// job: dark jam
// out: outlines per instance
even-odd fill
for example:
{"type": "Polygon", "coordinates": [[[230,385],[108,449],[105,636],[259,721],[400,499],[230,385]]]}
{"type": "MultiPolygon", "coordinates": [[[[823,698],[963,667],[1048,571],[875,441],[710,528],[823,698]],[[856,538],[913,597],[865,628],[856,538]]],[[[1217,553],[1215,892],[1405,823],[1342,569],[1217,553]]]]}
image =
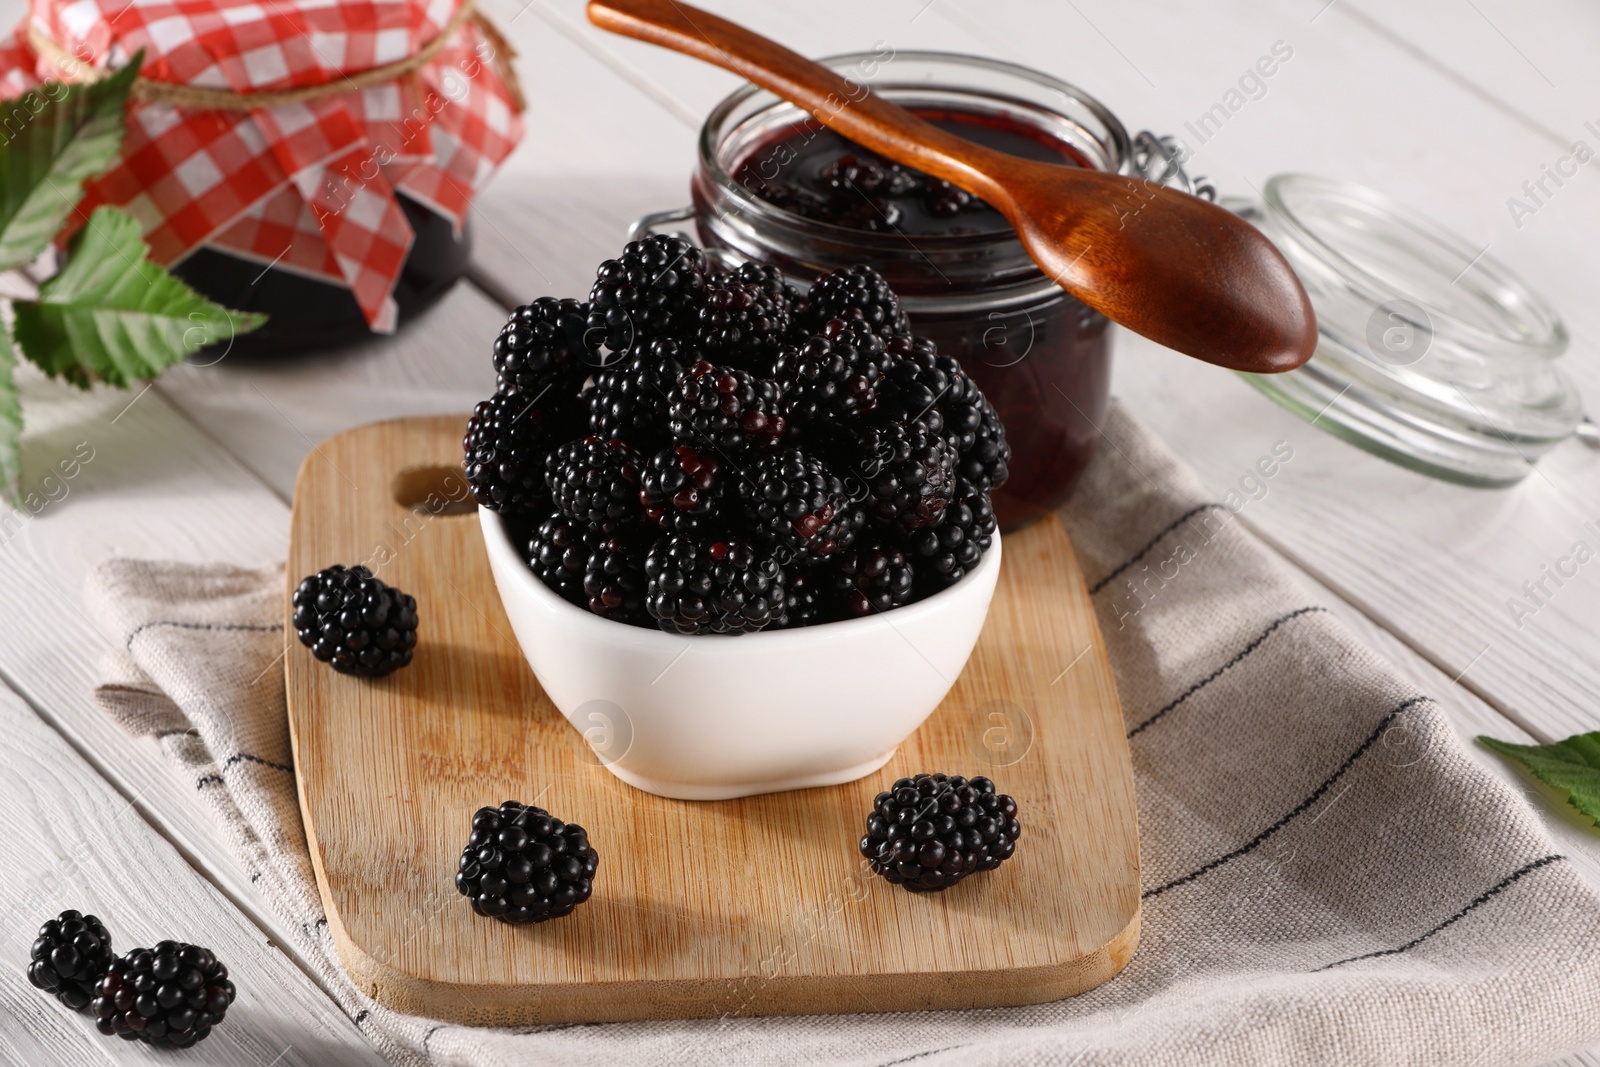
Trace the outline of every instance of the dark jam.
{"type": "MultiPolygon", "coordinates": [[[[734,181],[767,202],[813,220],[870,232],[899,233],[909,237],[1003,233],[1012,229],[1003,216],[986,202],[943,180],[889,160],[812,121],[797,124],[749,154],[733,174],[734,181]]],[[[1080,166],[1088,165],[1077,151],[1037,129],[999,115],[919,110],[917,114],[937,127],[990,148],[1035,161],[1080,166]]]]}
{"type": "MultiPolygon", "coordinates": [[[[233,338],[228,354],[248,356],[313,352],[355,343],[373,336],[355,298],[348,289],[312,277],[277,268],[263,269],[262,265],[203,245],[173,268],[171,272],[205,296],[231,309],[266,313],[268,320],[259,330],[233,338]]],[[[392,293],[398,309],[398,326],[405,325],[443,296],[465,272],[470,254],[470,233],[456,234],[449,220],[403,195],[396,196],[414,232],[414,241],[392,293]]],[[[205,356],[220,355],[217,344],[190,361],[203,364],[205,356]]]]}
{"type": "MultiPolygon", "coordinates": [[[[886,256],[882,236],[855,246],[830,236],[816,243],[829,261],[800,262],[773,257],[779,267],[797,276],[863,261],[876,268],[906,300],[914,331],[960,359],[1001,414],[1013,452],[1008,482],[992,496],[1001,527],[1013,530],[1053,511],[1067,499],[1094,452],[1108,404],[1110,376],[1108,321],[1059,289],[1047,287],[1032,300],[1009,299],[1000,291],[1019,282],[1017,277],[997,279],[979,269],[930,268],[931,256],[941,239],[1017,241],[1007,221],[987,203],[944,182],[885,159],[811,121],[791,127],[754,148],[735,169],[734,180],[755,196],[812,221],[905,240],[886,256]]],[[[947,111],[918,113],[938,126],[986,146],[1031,160],[1087,166],[1084,156],[1035,127],[1002,115],[947,111]]],[[[702,238],[715,246],[718,238],[702,223],[702,238]]]]}

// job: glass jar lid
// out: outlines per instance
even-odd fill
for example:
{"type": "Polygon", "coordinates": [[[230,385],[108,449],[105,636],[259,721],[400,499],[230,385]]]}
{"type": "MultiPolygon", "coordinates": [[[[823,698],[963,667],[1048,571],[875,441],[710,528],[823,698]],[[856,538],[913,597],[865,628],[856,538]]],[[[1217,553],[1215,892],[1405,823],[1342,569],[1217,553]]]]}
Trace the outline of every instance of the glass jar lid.
{"type": "Polygon", "coordinates": [[[1319,344],[1312,361],[1287,375],[1244,375],[1256,388],[1319,426],[1394,462],[1445,479],[1480,486],[1511,485],[1527,475],[1538,458],[1573,432],[1583,415],[1576,387],[1553,365],[1568,345],[1568,333],[1557,315],[1506,266],[1434,222],[1363,186],[1303,175],[1280,175],[1267,181],[1262,202],[1223,201],[1274,240],[1305,286],[1318,316],[1319,344]]]}

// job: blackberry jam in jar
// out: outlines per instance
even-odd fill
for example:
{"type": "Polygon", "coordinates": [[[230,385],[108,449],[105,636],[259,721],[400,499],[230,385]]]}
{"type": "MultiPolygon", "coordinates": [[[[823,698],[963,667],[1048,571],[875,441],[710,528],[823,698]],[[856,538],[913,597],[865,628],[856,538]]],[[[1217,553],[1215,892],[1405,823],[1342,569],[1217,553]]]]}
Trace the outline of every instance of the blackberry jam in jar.
{"type": "MultiPolygon", "coordinates": [[[[1065,293],[1038,269],[1004,218],[985,203],[941,181],[896,165],[846,140],[793,105],[751,85],[731,95],[714,108],[701,131],[691,207],[641,218],[635,233],[693,219],[703,245],[728,257],[772,263],[802,289],[828,270],[864,262],[876,269],[899,295],[916,331],[962,361],[1001,414],[1013,452],[1008,482],[992,497],[1003,528],[1016,528],[1043,516],[1066,501],[1093,453],[1107,405],[1110,378],[1108,321],[1065,293]]],[[[841,56],[822,61],[849,79],[957,134],[1021,157],[1162,179],[1135,166],[1135,157],[1161,160],[1172,174],[1187,180],[1169,152],[1147,133],[1133,144],[1121,122],[1100,103],[1069,84],[1016,65],[957,54],[885,51],[841,56]]]]}

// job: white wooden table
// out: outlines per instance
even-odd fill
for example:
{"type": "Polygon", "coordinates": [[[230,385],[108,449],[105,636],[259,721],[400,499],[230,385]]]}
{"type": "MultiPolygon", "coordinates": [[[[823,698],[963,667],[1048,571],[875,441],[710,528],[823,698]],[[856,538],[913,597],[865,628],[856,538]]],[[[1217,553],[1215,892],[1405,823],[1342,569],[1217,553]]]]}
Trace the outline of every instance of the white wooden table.
{"type": "MultiPolygon", "coordinates": [[[[28,987],[20,966],[38,923],[66,905],[113,912],[125,939],[157,938],[180,929],[211,943],[235,970],[245,994],[196,1062],[254,1065],[379,1064],[360,1032],[284,949],[268,910],[153,743],[129,739],[99,713],[89,696],[107,640],[80,606],[85,574],[110,555],[247,560],[282,558],[294,472],[317,440],[358,423],[399,414],[463,412],[493,389],[488,350],[508,307],[538,295],[579,296],[637,214],[684,203],[699,119],[737,82],[717,70],[588,28],[577,0],[483,0],[514,41],[529,102],[526,139],[475,211],[477,248],[471,277],[403,335],[331,355],[179,368],[146,392],[77,391],[24,374],[25,462],[34,479],[83,441],[95,452],[65,496],[0,542],[0,756],[0,1063],[156,1062],[144,1047],[104,1039],[28,987]]],[[[1599,398],[1600,164],[1586,168],[1519,229],[1505,202],[1580,138],[1600,149],[1600,64],[1600,12],[1578,0],[1291,0],[1190,5],[1176,0],[908,0],[721,3],[708,5],[813,55],[870,48],[964,50],[1033,65],[1088,88],[1133,126],[1180,133],[1279,40],[1294,50],[1266,87],[1198,150],[1192,165],[1229,193],[1248,194],[1273,173],[1298,171],[1359,180],[1422,208],[1519,269],[1564,315],[1575,340],[1565,366],[1590,398],[1599,398]]],[[[1279,440],[1291,442],[1295,457],[1240,516],[1325,602],[1448,708],[1463,735],[1548,740],[1600,726],[1600,566],[1586,568],[1520,628],[1506,604],[1600,517],[1600,454],[1569,441],[1514,490],[1480,491],[1436,483],[1376,460],[1282,412],[1233,376],[1119,333],[1114,392],[1194,465],[1219,500],[1279,440]]],[[[1483,764],[1530,793],[1559,844],[1600,884],[1600,835],[1477,747],[1483,764]]],[[[6,25],[20,18],[20,0],[5,0],[6,25]]],[[[1597,1049],[1561,1062],[1600,1064],[1597,1049]]]]}

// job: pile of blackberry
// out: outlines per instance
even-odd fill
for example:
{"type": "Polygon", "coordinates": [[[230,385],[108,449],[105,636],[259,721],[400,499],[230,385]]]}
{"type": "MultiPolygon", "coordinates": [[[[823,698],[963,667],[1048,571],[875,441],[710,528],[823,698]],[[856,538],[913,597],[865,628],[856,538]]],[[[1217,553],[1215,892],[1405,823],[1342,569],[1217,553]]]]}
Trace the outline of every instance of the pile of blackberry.
{"type": "Polygon", "coordinates": [[[772,268],[751,263],[723,272],[683,238],[662,235],[631,243],[600,267],[588,303],[542,298],[514,312],[493,349],[500,389],[477,408],[464,436],[465,468],[477,500],[526,533],[525,555],[534,574],[563,598],[615,621],[686,634],[732,634],[815,624],[884,612],[934,593],[962,579],[994,541],[996,525],[988,494],[1005,481],[1010,453],[999,417],[958,362],[912,334],[907,316],[884,279],[865,265],[833,271],[801,295],[772,268]]]}

